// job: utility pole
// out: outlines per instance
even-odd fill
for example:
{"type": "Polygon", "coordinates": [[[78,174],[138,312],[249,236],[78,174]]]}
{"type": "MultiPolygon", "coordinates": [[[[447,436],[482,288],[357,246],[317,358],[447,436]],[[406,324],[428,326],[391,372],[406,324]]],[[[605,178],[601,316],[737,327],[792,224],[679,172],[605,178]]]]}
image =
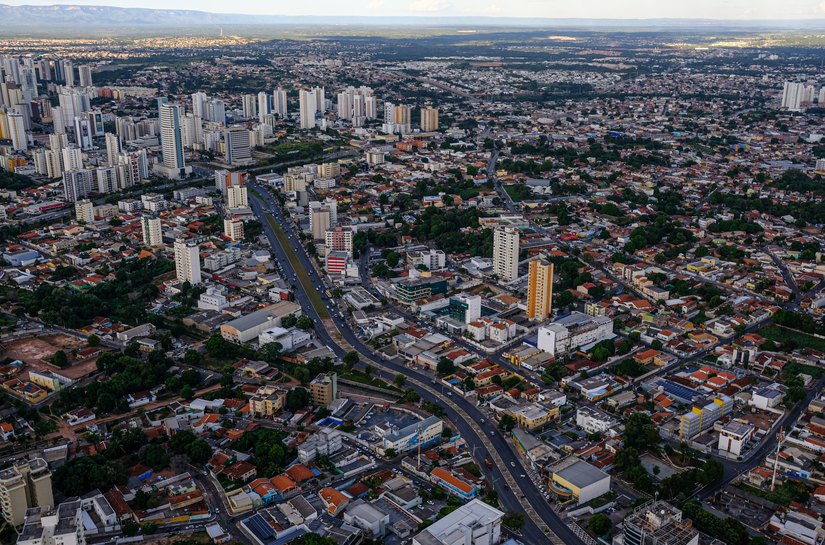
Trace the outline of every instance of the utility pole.
{"type": "Polygon", "coordinates": [[[782,444],[785,438],[784,431],[785,430],[781,430],[777,435],[777,445],[775,459],[774,467],[770,489],[773,493],[775,486],[775,482],[778,469],[778,460],[782,444]]]}

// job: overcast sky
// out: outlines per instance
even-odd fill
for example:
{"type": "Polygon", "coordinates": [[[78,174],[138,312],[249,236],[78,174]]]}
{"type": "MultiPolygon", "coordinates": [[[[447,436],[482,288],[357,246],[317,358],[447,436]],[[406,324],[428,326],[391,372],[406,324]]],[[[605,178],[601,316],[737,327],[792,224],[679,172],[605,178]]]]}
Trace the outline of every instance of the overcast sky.
{"type": "Polygon", "coordinates": [[[13,5],[30,4],[48,5],[55,4],[91,4],[115,6],[197,10],[215,12],[259,14],[365,16],[402,16],[417,15],[440,16],[493,16],[571,18],[692,18],[715,19],[786,19],[825,18],[825,0],[571,0],[314,0],[307,2],[297,2],[293,0],[246,0],[237,3],[211,0],[0,0],[0,2],[13,5]]]}

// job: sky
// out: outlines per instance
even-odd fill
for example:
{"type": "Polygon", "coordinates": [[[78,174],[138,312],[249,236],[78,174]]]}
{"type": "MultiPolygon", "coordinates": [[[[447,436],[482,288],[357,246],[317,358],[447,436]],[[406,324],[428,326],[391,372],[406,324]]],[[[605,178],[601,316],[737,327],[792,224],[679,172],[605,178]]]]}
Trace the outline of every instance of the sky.
{"type": "Polygon", "coordinates": [[[245,0],[237,3],[212,0],[1,0],[0,3],[15,5],[32,4],[44,5],[61,4],[67,5],[78,4],[169,9],[187,9],[223,13],[354,16],[492,16],[496,17],[632,19],[641,18],[678,18],[762,20],[825,18],[825,0],[563,0],[313,0],[309,2],[297,2],[293,0],[245,0]]]}

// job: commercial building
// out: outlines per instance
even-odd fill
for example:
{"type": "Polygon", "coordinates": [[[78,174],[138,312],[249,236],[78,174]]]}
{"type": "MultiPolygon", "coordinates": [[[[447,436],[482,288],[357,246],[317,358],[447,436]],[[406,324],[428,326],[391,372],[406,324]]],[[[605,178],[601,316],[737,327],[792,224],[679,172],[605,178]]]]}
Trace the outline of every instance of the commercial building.
{"type": "Polygon", "coordinates": [[[421,421],[414,423],[401,429],[397,429],[385,434],[382,440],[380,449],[383,453],[392,448],[397,453],[403,453],[416,448],[428,446],[436,442],[440,439],[443,428],[443,423],[441,419],[435,416],[431,416],[421,421]]]}
{"type": "Polygon", "coordinates": [[[422,277],[414,279],[410,279],[399,282],[396,286],[396,293],[399,300],[405,303],[412,303],[420,299],[427,298],[439,294],[445,294],[448,290],[448,284],[446,279],[433,277],[422,277]]]}
{"type": "Polygon", "coordinates": [[[481,315],[481,297],[477,295],[472,296],[462,293],[450,298],[449,307],[450,317],[462,323],[467,324],[479,319],[481,315]]]}
{"type": "Polygon", "coordinates": [[[241,164],[250,160],[252,156],[251,154],[250,135],[249,130],[242,126],[226,128],[225,135],[225,154],[226,162],[231,165],[241,164]]]}
{"type": "Polygon", "coordinates": [[[347,268],[347,264],[349,260],[349,254],[344,251],[330,251],[325,258],[325,265],[326,271],[330,276],[344,274],[347,268]]]}
{"type": "Polygon", "coordinates": [[[46,462],[41,457],[28,461],[24,460],[16,462],[10,467],[0,470],[0,509],[5,520],[15,527],[23,524],[27,509],[34,507],[51,507],[54,503],[51,480],[51,473],[46,462]]]}
{"type": "Polygon", "coordinates": [[[285,316],[290,315],[301,316],[301,306],[291,301],[281,301],[274,304],[240,317],[221,325],[220,329],[222,337],[227,340],[239,344],[255,340],[264,330],[281,325],[281,319],[285,316]]]}
{"type": "Polygon", "coordinates": [[[330,372],[318,376],[310,382],[309,389],[310,397],[313,405],[320,406],[327,406],[333,402],[338,396],[337,374],[334,372],[330,372]]]}
{"type": "Polygon", "coordinates": [[[734,456],[738,456],[742,453],[743,448],[753,436],[755,432],[755,426],[748,422],[740,420],[730,420],[720,431],[718,441],[718,450],[734,456]]]}
{"type": "Polygon", "coordinates": [[[590,406],[582,405],[577,407],[576,418],[576,425],[589,434],[594,433],[605,433],[612,429],[618,429],[621,423],[616,418],[605,412],[590,406]]]}
{"type": "Polygon", "coordinates": [[[312,337],[311,333],[307,331],[293,327],[288,329],[280,327],[275,327],[262,331],[259,336],[259,344],[263,345],[276,342],[280,344],[283,353],[287,353],[298,349],[308,344],[312,337]]]}
{"type": "Polygon", "coordinates": [[[528,319],[542,321],[547,319],[550,315],[552,304],[554,265],[545,259],[530,261],[529,268],[527,315],[528,319]]]}
{"type": "Polygon", "coordinates": [[[427,250],[412,250],[406,253],[406,257],[407,263],[410,268],[424,268],[429,271],[440,271],[444,269],[446,264],[446,255],[443,251],[435,249],[427,250]]]}
{"type": "Polygon", "coordinates": [[[682,520],[682,511],[663,501],[656,501],[642,506],[624,519],[622,532],[613,543],[617,545],[699,545],[699,534],[689,521],[682,520]]]}
{"type": "Polygon", "coordinates": [[[585,346],[605,340],[613,338],[613,322],[609,317],[601,316],[591,316],[578,312],[573,313],[545,326],[540,327],[538,331],[538,348],[554,357],[559,357],[585,346]]]}
{"type": "Polygon", "coordinates": [[[716,421],[732,412],[734,405],[733,399],[724,395],[720,395],[715,397],[708,403],[702,406],[694,405],[690,411],[681,417],[680,426],[680,440],[690,440],[705,430],[711,427],[716,421]]]}
{"type": "Polygon", "coordinates": [[[478,499],[474,499],[468,503],[459,507],[455,510],[429,526],[412,538],[412,545],[498,545],[501,541],[501,522],[504,516],[503,512],[478,499]]]}
{"type": "Polygon", "coordinates": [[[177,280],[182,283],[189,282],[192,286],[200,284],[201,280],[201,268],[199,252],[199,248],[197,244],[188,242],[183,239],[177,239],[174,244],[174,248],[177,280]]]}
{"type": "Polygon", "coordinates": [[[514,282],[518,277],[518,271],[520,244],[520,235],[518,229],[508,226],[497,228],[494,233],[493,271],[500,281],[507,282],[514,282]]]}
{"type": "Polygon", "coordinates": [[[550,490],[558,496],[563,497],[574,497],[580,505],[603,495],[610,491],[610,476],[606,473],[592,465],[574,456],[569,456],[552,469],[550,490]]]}

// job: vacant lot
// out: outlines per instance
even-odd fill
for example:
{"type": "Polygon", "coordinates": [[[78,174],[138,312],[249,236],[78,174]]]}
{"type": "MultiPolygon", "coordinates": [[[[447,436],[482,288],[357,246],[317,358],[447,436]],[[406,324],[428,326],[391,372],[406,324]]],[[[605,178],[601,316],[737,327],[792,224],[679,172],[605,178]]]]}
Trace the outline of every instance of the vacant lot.
{"type": "MultiPolygon", "coordinates": [[[[17,340],[7,343],[4,357],[24,362],[27,366],[23,369],[40,371],[55,370],[48,362],[58,350],[62,350],[71,356],[72,351],[87,345],[83,340],[63,334],[57,334],[17,340]]],[[[96,357],[60,371],[69,378],[76,379],[81,378],[96,370],[96,357]]]]}

